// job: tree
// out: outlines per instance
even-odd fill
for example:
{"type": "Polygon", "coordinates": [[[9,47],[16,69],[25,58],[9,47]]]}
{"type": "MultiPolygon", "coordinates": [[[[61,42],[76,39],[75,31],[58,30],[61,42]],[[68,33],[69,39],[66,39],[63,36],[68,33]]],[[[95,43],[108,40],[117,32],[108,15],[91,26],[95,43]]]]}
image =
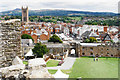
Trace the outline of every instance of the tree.
{"type": "Polygon", "coordinates": [[[97,39],[93,37],[89,37],[91,38],[85,40],[84,42],[87,43],[92,43],[97,42],[97,39]]]}
{"type": "Polygon", "coordinates": [[[49,51],[46,46],[47,45],[42,45],[41,43],[37,43],[32,50],[33,51],[33,55],[34,54],[38,57],[43,58],[43,55],[47,53],[49,51]]]}
{"type": "Polygon", "coordinates": [[[57,42],[62,43],[62,41],[58,36],[54,34],[51,38],[50,36],[50,40],[49,38],[48,42],[55,42],[53,43],[57,42]]]}
{"type": "Polygon", "coordinates": [[[34,42],[33,38],[29,35],[28,34],[24,34],[20,37],[23,39],[32,39],[33,43],[34,42]]]}
{"type": "Polygon", "coordinates": [[[89,38],[90,42],[90,43],[97,42],[97,39],[93,37],[91,37],[89,38]]]}
{"type": "Polygon", "coordinates": [[[112,40],[109,41],[112,43],[114,43],[114,41],[112,40]]]}
{"type": "Polygon", "coordinates": [[[9,20],[10,19],[7,15],[7,17],[5,17],[5,20],[9,20]]]}
{"type": "Polygon", "coordinates": [[[85,43],[89,43],[90,41],[91,40],[87,39],[86,38],[85,43]]]}

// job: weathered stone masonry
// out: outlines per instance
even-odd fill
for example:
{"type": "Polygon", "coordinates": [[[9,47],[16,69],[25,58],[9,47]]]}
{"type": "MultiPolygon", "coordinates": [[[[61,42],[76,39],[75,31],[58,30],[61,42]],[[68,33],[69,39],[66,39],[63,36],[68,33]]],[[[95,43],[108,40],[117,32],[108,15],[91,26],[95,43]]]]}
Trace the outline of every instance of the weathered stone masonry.
{"type": "MultiPolygon", "coordinates": [[[[48,48],[50,49],[50,52],[48,53],[53,53],[54,55],[59,54],[63,54],[63,56],[65,52],[68,51],[68,54],[72,54],[71,53],[71,50],[74,49],[75,51],[75,55],[73,56],[77,57],[88,56],[92,56],[97,57],[95,56],[104,57],[119,57],[120,55],[119,44],[115,44],[109,43],[101,45],[103,44],[101,43],[82,43],[70,42],[68,46],[68,43],[66,46],[65,44],[46,44],[48,48]],[[55,47],[52,46],[52,45],[56,46],[55,45],[57,46],[55,47]],[[50,47],[48,47],[48,45],[50,45],[50,47]]],[[[70,55],[67,55],[69,56],[70,56],[70,55]]]]}
{"type": "Polygon", "coordinates": [[[21,56],[21,35],[19,27],[20,29],[20,20],[19,19],[15,19],[15,20],[6,21],[2,23],[1,24],[1,29],[2,37],[1,35],[2,47],[2,54],[1,52],[2,56],[0,57],[1,61],[0,59],[0,65],[1,63],[0,67],[4,67],[9,66],[12,64],[12,60],[16,57],[14,56],[21,56]]]}

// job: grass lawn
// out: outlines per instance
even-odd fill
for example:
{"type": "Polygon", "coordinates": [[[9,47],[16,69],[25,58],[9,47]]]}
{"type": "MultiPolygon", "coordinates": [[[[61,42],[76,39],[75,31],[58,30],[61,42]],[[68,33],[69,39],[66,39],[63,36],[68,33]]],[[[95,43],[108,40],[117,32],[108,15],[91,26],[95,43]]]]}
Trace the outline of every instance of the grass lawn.
{"type": "MultiPolygon", "coordinates": [[[[70,70],[62,70],[62,72],[66,73],[64,74],[69,74],[69,77],[72,78],[76,78],[80,77],[85,78],[118,78],[118,59],[116,58],[107,58],[109,59],[103,58],[99,58],[99,59],[98,63],[97,61],[93,61],[94,58],[80,58],[76,59],[76,60],[73,66],[70,70]]],[[[54,74],[56,71],[57,70],[51,71],[53,70],[49,70],[50,73],[54,74]]]]}
{"type": "Polygon", "coordinates": [[[76,59],[76,61],[73,66],[71,70],[71,73],[69,74],[70,78],[76,78],[80,77],[85,78],[118,78],[118,59],[114,58],[107,58],[109,59],[103,58],[99,58],[99,59],[98,63],[97,61],[93,61],[93,58],[78,58],[80,59],[76,59]]]}
{"type": "MultiPolygon", "coordinates": [[[[58,71],[56,70],[54,70],[48,69],[48,71],[50,74],[54,74],[58,71]]],[[[72,71],[70,70],[61,70],[63,73],[68,74],[72,71]]]]}
{"type": "Polygon", "coordinates": [[[28,65],[28,62],[27,61],[23,61],[23,64],[28,65]]]}
{"type": "Polygon", "coordinates": [[[55,60],[49,60],[46,65],[48,67],[54,67],[58,65],[59,61],[55,60]]]}
{"type": "Polygon", "coordinates": [[[52,70],[48,69],[48,71],[50,74],[54,74],[58,71],[56,70],[52,70]]]}

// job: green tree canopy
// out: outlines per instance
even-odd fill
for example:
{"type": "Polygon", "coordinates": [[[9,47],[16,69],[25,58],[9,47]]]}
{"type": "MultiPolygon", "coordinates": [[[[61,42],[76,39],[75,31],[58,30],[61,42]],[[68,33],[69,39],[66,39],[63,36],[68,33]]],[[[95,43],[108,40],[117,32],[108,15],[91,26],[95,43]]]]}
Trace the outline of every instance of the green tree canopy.
{"type": "Polygon", "coordinates": [[[89,38],[90,42],[90,43],[97,42],[97,39],[93,37],[91,37],[89,38]]]}
{"type": "Polygon", "coordinates": [[[32,50],[34,54],[38,57],[41,57],[42,58],[44,54],[45,54],[49,51],[46,46],[47,45],[42,45],[41,43],[37,43],[32,50]]]}
{"type": "Polygon", "coordinates": [[[114,43],[114,41],[112,40],[109,41],[112,43],[114,43]]]}
{"type": "Polygon", "coordinates": [[[32,39],[33,43],[34,42],[33,38],[29,35],[28,34],[24,34],[20,37],[23,39],[32,39]]]}
{"type": "Polygon", "coordinates": [[[85,43],[89,43],[90,41],[91,40],[87,39],[86,38],[85,43]]]}
{"type": "Polygon", "coordinates": [[[5,20],[9,20],[10,19],[7,15],[7,17],[5,17],[5,20]]]}
{"type": "Polygon", "coordinates": [[[92,43],[97,42],[97,39],[93,37],[89,37],[91,38],[85,40],[84,42],[87,43],[92,43]]]}
{"type": "Polygon", "coordinates": [[[50,36],[50,40],[49,38],[48,42],[55,42],[53,43],[57,42],[62,43],[63,42],[58,36],[54,34],[51,38],[50,36]]]}

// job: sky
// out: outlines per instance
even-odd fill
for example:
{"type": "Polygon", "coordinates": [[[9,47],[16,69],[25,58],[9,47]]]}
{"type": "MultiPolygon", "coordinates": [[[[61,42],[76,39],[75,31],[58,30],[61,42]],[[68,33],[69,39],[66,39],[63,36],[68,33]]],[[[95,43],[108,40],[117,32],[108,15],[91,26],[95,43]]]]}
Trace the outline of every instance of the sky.
{"type": "Polygon", "coordinates": [[[16,9],[17,8],[21,8],[23,6],[28,6],[29,8],[29,9],[33,10],[48,9],[61,9],[70,10],[85,11],[100,12],[111,12],[118,13],[118,3],[120,0],[0,0],[0,12],[10,10],[16,9]]]}

